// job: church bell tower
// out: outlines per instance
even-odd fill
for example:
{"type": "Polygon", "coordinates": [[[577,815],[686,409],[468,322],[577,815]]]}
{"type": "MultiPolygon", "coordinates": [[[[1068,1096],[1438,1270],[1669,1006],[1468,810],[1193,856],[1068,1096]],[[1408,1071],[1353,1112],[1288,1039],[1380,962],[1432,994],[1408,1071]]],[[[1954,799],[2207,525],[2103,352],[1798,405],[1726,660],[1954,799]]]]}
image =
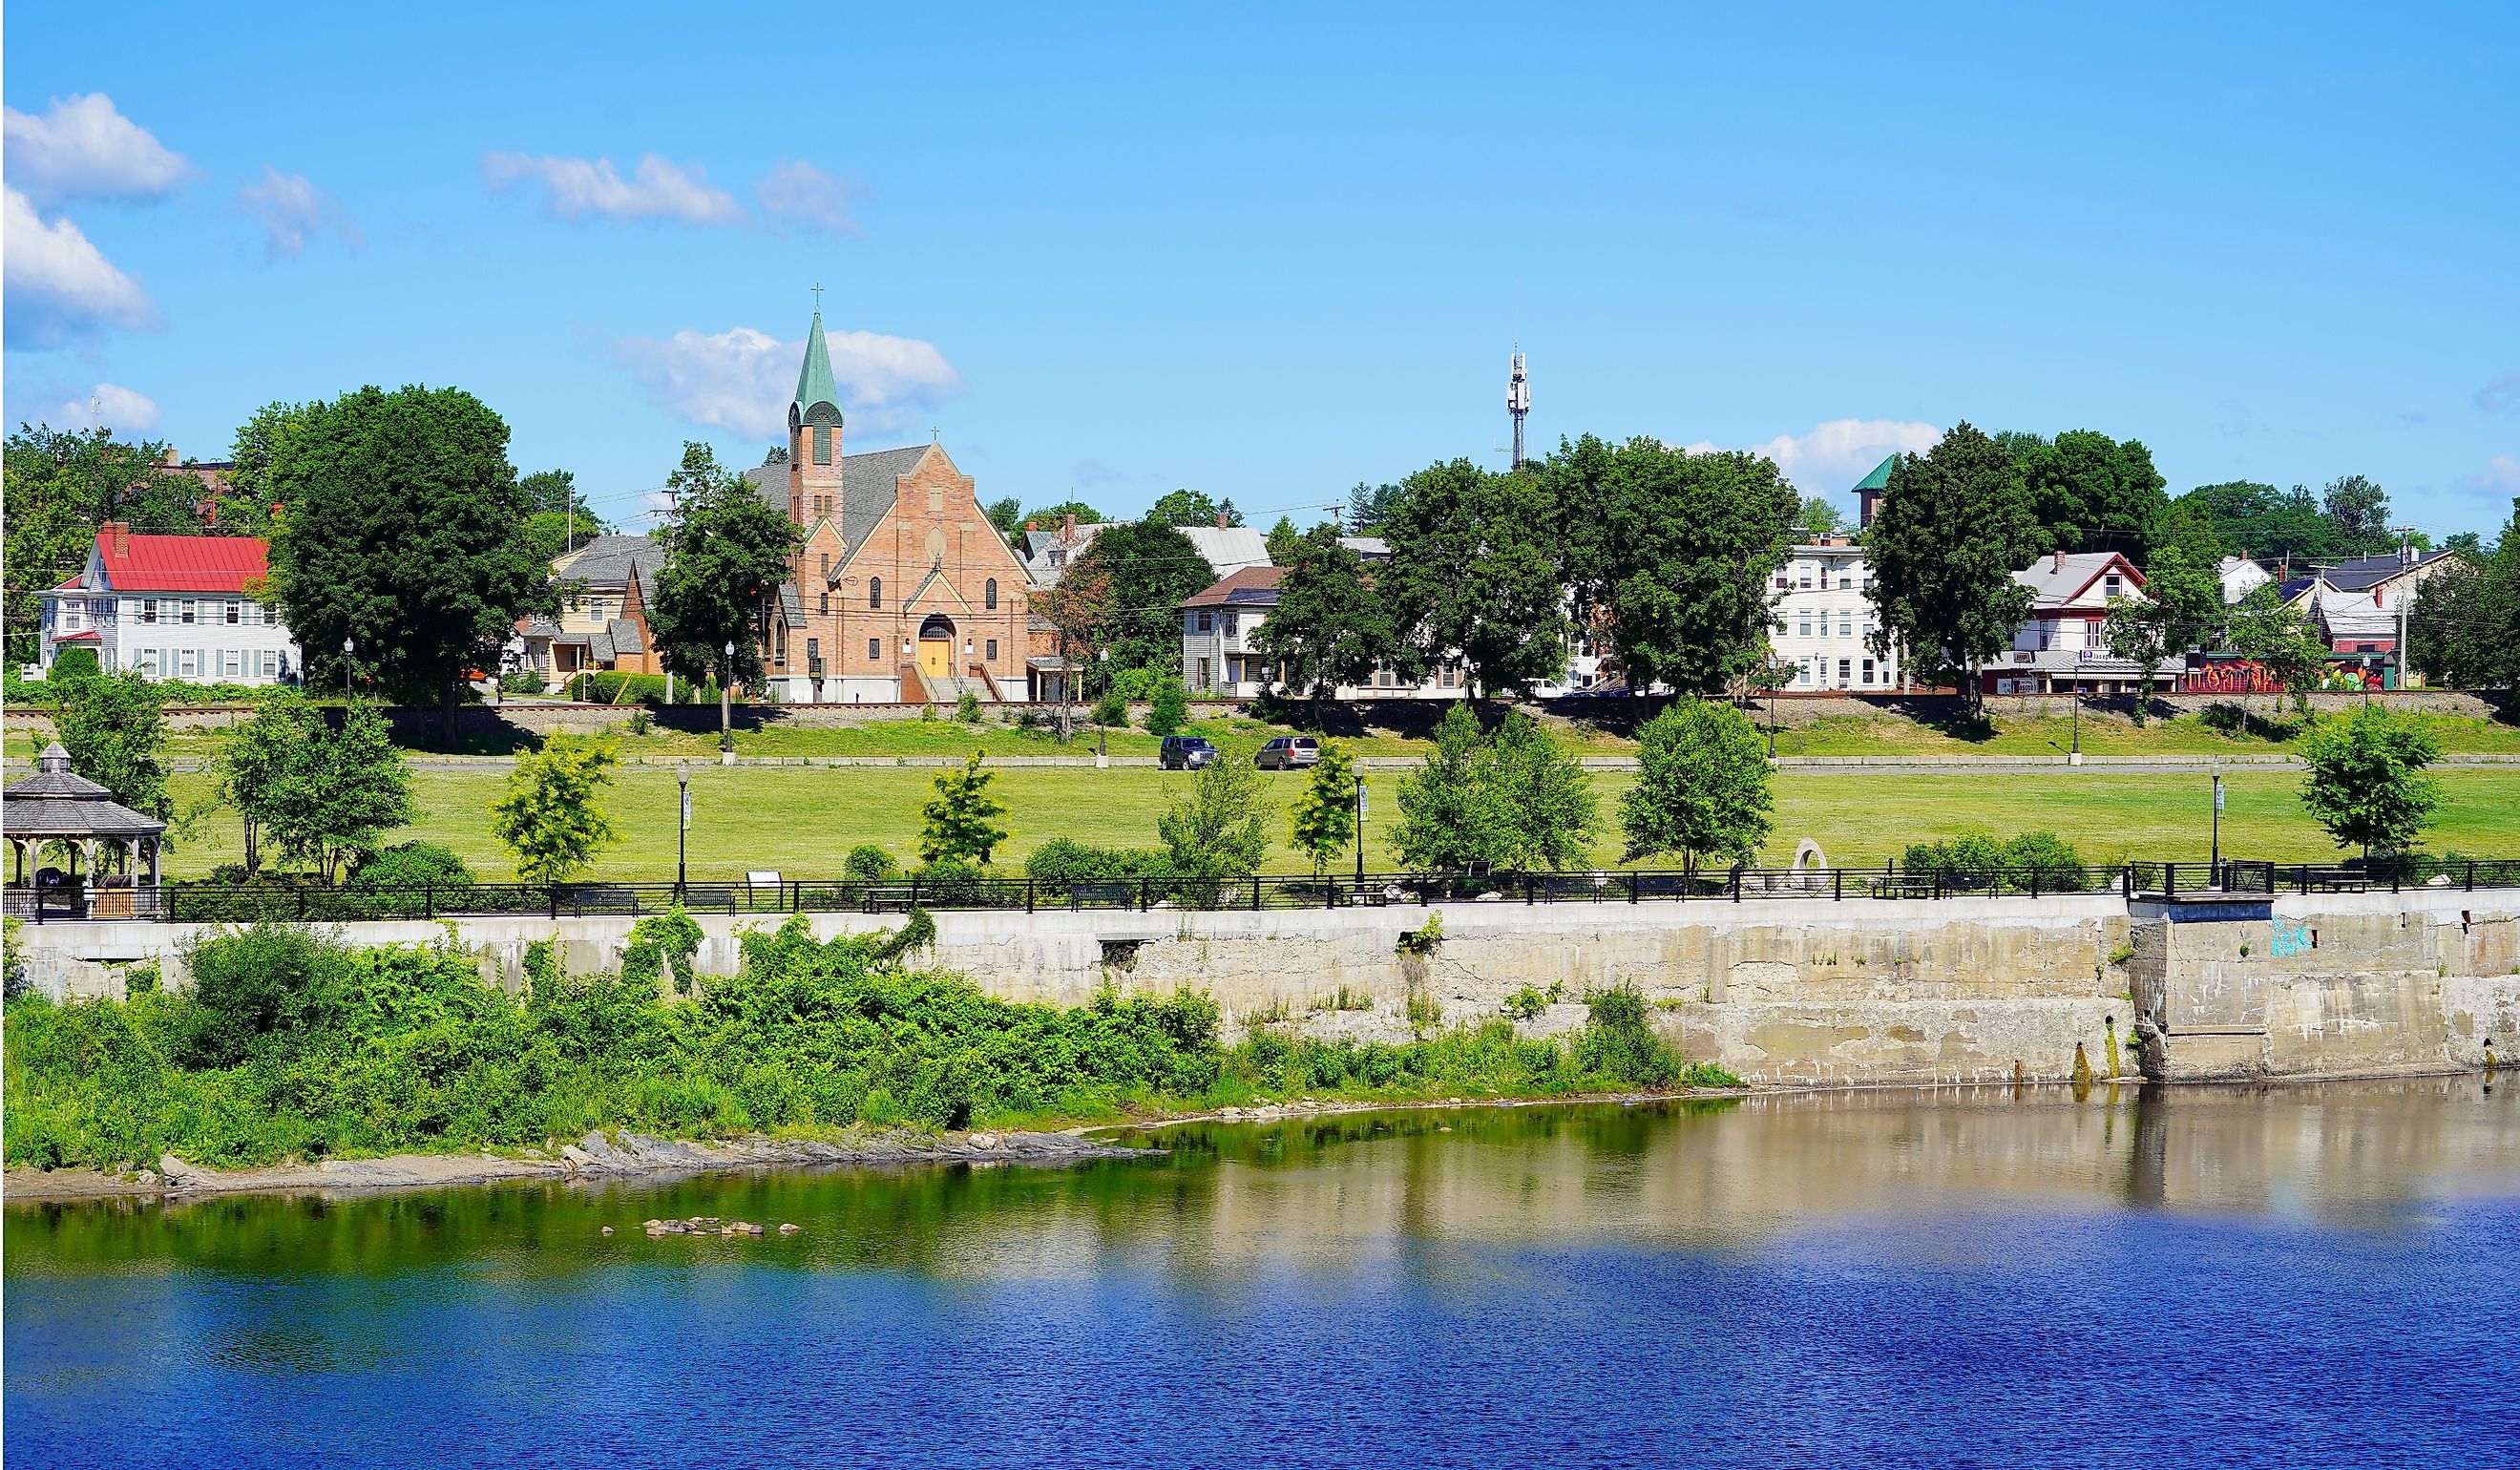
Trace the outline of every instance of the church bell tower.
{"type": "Polygon", "coordinates": [[[795,394],[788,414],[790,467],[788,511],[792,523],[808,528],[821,518],[838,514],[841,490],[842,418],[818,304],[814,314],[795,394]]]}

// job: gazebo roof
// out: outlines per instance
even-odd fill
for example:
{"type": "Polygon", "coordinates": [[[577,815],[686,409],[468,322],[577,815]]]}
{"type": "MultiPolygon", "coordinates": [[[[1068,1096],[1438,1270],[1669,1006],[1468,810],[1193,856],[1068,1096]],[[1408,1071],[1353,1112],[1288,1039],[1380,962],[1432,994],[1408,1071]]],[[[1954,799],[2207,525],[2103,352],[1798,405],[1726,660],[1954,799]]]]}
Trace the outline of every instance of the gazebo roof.
{"type": "Polygon", "coordinates": [[[112,801],[109,788],[71,773],[68,753],[56,740],[38,756],[38,774],[0,791],[0,822],[11,838],[101,837],[119,839],[158,836],[165,830],[165,824],[112,801]]]}

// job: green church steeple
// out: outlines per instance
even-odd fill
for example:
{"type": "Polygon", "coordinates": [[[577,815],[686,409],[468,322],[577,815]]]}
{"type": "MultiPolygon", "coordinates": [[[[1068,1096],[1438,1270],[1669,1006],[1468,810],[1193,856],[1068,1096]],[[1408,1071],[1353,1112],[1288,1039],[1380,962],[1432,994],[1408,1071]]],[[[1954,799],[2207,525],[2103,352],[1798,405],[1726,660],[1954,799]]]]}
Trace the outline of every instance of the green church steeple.
{"type": "Polygon", "coordinates": [[[792,408],[798,423],[837,425],[841,421],[836,388],[820,313],[818,308],[813,318],[792,408]],[[829,419],[818,418],[816,409],[829,409],[829,419]]]}

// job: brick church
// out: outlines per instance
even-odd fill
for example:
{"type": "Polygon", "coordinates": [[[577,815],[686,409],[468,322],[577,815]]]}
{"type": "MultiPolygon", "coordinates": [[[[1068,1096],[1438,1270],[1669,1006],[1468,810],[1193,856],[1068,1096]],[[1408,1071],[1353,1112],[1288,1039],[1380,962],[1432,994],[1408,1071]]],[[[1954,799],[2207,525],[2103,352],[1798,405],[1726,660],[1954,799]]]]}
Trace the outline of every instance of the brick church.
{"type": "Polygon", "coordinates": [[[842,414],[819,310],[814,317],[788,420],[788,462],[746,471],[759,493],[802,530],[804,542],[772,615],[768,660],[774,698],[784,702],[953,702],[968,691],[984,701],[1031,698],[1027,574],[1024,565],[982,512],[972,478],[962,473],[939,444],[844,455],[842,414]]]}

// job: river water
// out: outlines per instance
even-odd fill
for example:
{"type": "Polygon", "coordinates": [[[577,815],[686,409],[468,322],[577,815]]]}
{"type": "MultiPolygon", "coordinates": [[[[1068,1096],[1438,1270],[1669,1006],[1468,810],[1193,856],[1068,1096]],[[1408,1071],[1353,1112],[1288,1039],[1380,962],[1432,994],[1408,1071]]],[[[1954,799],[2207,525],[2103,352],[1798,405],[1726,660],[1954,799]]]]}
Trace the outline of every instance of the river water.
{"type": "Polygon", "coordinates": [[[505,1187],[370,1197],[9,1207],[5,1221],[5,1439],[14,1465],[785,1464],[1596,1465],[2512,1464],[2520,1445],[2520,1087],[2466,1079],[2243,1090],[1868,1091],[1715,1103],[1414,1111],[1155,1132],[1168,1157],[1076,1168],[800,1173],[587,1188],[505,1187]],[[642,1219],[698,1214],[802,1225],[793,1237],[647,1239],[642,1219]]]}

